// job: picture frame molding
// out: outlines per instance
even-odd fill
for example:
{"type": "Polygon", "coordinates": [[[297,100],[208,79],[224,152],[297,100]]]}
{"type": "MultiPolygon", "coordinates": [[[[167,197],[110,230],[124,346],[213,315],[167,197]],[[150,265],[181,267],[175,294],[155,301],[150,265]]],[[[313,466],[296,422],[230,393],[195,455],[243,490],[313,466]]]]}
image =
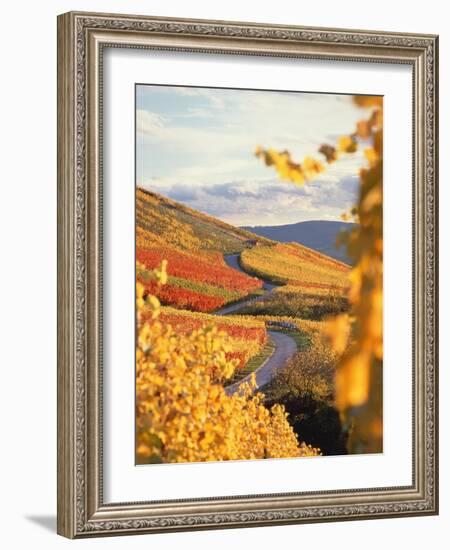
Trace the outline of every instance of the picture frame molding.
{"type": "Polygon", "coordinates": [[[239,527],[438,514],[438,396],[437,379],[438,357],[438,275],[438,180],[437,165],[438,143],[438,36],[428,35],[317,28],[266,24],[71,12],[58,16],[58,514],[57,533],[70,538],[93,536],[239,527]],[[413,270],[414,276],[413,353],[413,484],[409,487],[400,487],[181,500],[107,504],[103,503],[102,450],[102,172],[102,52],[105,47],[125,47],[186,52],[213,53],[410,64],[413,69],[413,270]]]}

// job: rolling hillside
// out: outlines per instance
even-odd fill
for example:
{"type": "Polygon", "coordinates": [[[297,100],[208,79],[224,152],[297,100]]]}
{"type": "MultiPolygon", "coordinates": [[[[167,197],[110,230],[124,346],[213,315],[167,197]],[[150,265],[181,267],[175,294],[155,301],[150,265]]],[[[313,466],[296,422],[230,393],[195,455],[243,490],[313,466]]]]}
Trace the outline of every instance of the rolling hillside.
{"type": "MultiPolygon", "coordinates": [[[[145,402],[144,419],[151,402],[167,395],[167,403],[174,408],[173,418],[178,419],[174,431],[186,423],[186,402],[196,404],[188,414],[204,417],[204,406],[198,408],[197,403],[210,403],[213,411],[211,426],[216,426],[219,413],[232,403],[235,394],[239,403],[257,391],[270,406],[270,411],[281,410],[272,406],[289,402],[292,391],[297,404],[307,388],[307,397],[300,403],[301,415],[291,416],[302,421],[299,428],[282,415],[285,427],[296,441],[300,441],[304,430],[330,454],[341,448],[330,437],[330,428],[321,426],[322,410],[332,410],[335,359],[323,336],[328,316],[349,310],[346,294],[350,269],[348,265],[298,243],[281,243],[230,225],[156,194],[138,188],[136,198],[136,272],[138,295],[137,324],[141,326],[138,339],[140,354],[144,367],[137,371],[137,402],[145,402]],[[284,384],[284,374],[293,382],[293,386],[284,384]],[[158,360],[148,361],[146,353],[158,360]],[[187,392],[186,384],[193,384],[187,392]]],[[[139,463],[148,463],[154,454],[152,450],[137,458],[139,463]]],[[[340,424],[332,428],[336,440],[341,437],[340,424]]],[[[146,425],[137,439],[145,444],[146,425]]],[[[304,445],[305,452],[311,454],[314,450],[304,445]]],[[[274,414],[265,408],[266,416],[274,414]]]]}
{"type": "Polygon", "coordinates": [[[273,244],[271,240],[263,236],[258,236],[244,229],[230,225],[218,219],[189,208],[166,197],[138,188],[136,195],[136,217],[137,247],[143,247],[156,242],[176,247],[182,250],[198,250],[218,252],[228,254],[241,252],[247,245],[249,240],[254,240],[261,244],[273,244]]]}
{"type": "Polygon", "coordinates": [[[250,231],[256,235],[284,243],[295,242],[301,244],[346,263],[350,265],[350,260],[347,256],[344,247],[336,248],[336,238],[341,231],[347,231],[352,229],[355,224],[338,221],[329,221],[321,220],[319,221],[308,221],[278,226],[266,226],[244,227],[243,229],[250,231]]]}
{"type": "Polygon", "coordinates": [[[138,189],[136,199],[136,244],[137,278],[145,287],[147,293],[156,295],[165,304],[184,309],[202,312],[210,312],[226,304],[240,299],[262,287],[262,282],[254,277],[234,270],[225,263],[223,254],[239,253],[252,243],[269,244],[273,242],[264,238],[255,236],[246,231],[232,226],[153,193],[138,189]],[[160,265],[163,259],[168,261],[169,282],[163,286],[158,286],[152,274],[152,269],[160,265]]]}
{"type": "Polygon", "coordinates": [[[293,311],[295,315],[302,312],[306,303],[313,306],[313,315],[322,310],[323,303],[342,298],[347,287],[349,266],[335,259],[296,243],[284,244],[233,226],[156,194],[138,188],[136,200],[136,244],[137,278],[144,286],[148,294],[156,295],[162,303],[179,309],[207,313],[216,311],[226,305],[253,296],[258,303],[256,307],[258,314],[264,313],[266,303],[271,302],[270,313],[276,313],[279,303],[291,300],[300,307],[293,311]],[[164,260],[168,262],[168,283],[162,286],[155,281],[151,271],[164,260]],[[282,286],[265,296],[268,281],[282,286]],[[233,255],[238,258],[237,266],[230,265],[229,259],[233,255]]]}
{"type": "Polygon", "coordinates": [[[349,265],[316,251],[296,243],[278,243],[270,246],[257,246],[251,249],[244,250],[241,254],[241,264],[246,272],[262,278],[269,279],[278,284],[287,285],[318,291],[326,291],[330,289],[344,290],[347,286],[347,275],[349,271],[349,265]]]}

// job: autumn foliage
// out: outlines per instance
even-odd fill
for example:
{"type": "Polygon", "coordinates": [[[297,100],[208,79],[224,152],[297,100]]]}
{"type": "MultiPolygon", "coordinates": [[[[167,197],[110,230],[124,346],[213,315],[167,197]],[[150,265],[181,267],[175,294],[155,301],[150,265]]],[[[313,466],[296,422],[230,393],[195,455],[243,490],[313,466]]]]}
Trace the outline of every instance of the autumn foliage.
{"type": "Polygon", "coordinates": [[[170,278],[177,277],[191,281],[204,283],[222,288],[228,291],[236,291],[244,293],[256,288],[260,288],[262,285],[261,281],[232,269],[225,264],[222,255],[218,253],[200,254],[197,250],[195,254],[180,251],[166,246],[165,248],[138,249],[136,255],[137,260],[148,269],[152,269],[159,265],[165,258],[170,265],[170,278]]]}
{"type": "MultiPolygon", "coordinates": [[[[360,171],[361,184],[357,203],[350,213],[344,213],[345,218],[353,217],[359,224],[344,240],[349,255],[354,261],[354,266],[349,275],[350,283],[348,295],[351,306],[351,313],[338,316],[329,322],[328,335],[336,352],[340,355],[336,372],[336,402],[350,431],[349,449],[353,452],[380,452],[382,448],[382,360],[383,356],[382,317],[382,275],[383,249],[382,216],[383,109],[382,96],[354,96],[354,102],[359,106],[370,110],[369,118],[359,121],[352,135],[340,137],[336,145],[324,144],[318,149],[328,163],[334,162],[342,155],[354,153],[358,149],[360,141],[368,141],[372,144],[364,149],[368,165],[360,171]]],[[[258,146],[256,153],[268,166],[274,166],[281,179],[300,185],[315,178],[325,167],[320,161],[314,162],[309,157],[301,163],[294,162],[287,151],[278,152],[271,149],[265,150],[258,146]]]]}
{"type": "MultiPolygon", "coordinates": [[[[240,391],[231,396],[227,395],[221,382],[231,377],[236,367],[236,361],[226,357],[231,350],[228,335],[216,326],[205,326],[182,333],[174,330],[169,323],[160,321],[161,307],[159,302],[154,296],[144,297],[144,287],[137,283],[137,310],[138,332],[136,355],[136,454],[138,463],[181,462],[312,456],[319,454],[317,450],[297,441],[297,437],[287,420],[284,408],[278,404],[269,409],[263,405],[264,396],[260,393],[253,394],[252,384],[243,385],[240,391]]],[[[154,274],[161,287],[168,280],[164,265],[154,274]]]]}
{"type": "Polygon", "coordinates": [[[136,265],[137,291],[136,393],[136,454],[138,463],[175,462],[316,456],[321,451],[298,441],[304,437],[297,428],[306,414],[301,411],[296,419],[285,412],[296,410],[299,399],[311,394],[331,407],[338,406],[349,452],[379,452],[382,448],[382,251],[382,99],[377,97],[358,97],[354,101],[368,111],[368,118],[360,121],[352,135],[342,136],[333,144],[322,144],[318,151],[320,158],[308,157],[297,163],[287,151],[258,148],[256,154],[266,165],[274,167],[282,180],[302,186],[327,169],[328,165],[356,152],[364,142],[367,165],[360,173],[361,185],[357,204],[344,218],[356,220],[358,226],[341,240],[353,262],[352,267],[300,245],[275,243],[251,234],[142,190],[137,192],[136,265]],[[267,401],[262,392],[255,392],[254,379],[230,397],[224,388],[230,379],[267,345],[267,330],[276,323],[297,328],[310,344],[275,381],[283,391],[285,407],[279,403],[267,401]],[[247,304],[253,315],[214,316],[210,314],[226,304],[258,291],[263,284],[257,277],[284,285],[271,291],[268,302],[260,300],[247,304]],[[300,303],[298,310],[303,315],[320,307],[330,315],[325,324],[275,313],[286,302],[291,308],[300,303]],[[223,254],[239,253],[246,275],[226,265],[223,254]],[[296,396],[294,406],[289,392],[296,396]]]}
{"type": "Polygon", "coordinates": [[[222,252],[238,250],[244,247],[248,235],[245,231],[234,228],[200,213],[192,211],[179,205],[175,206],[169,199],[164,199],[138,189],[136,202],[137,210],[136,245],[137,279],[145,288],[147,293],[157,296],[162,303],[183,309],[201,312],[211,312],[230,302],[236,301],[261,288],[262,281],[226,266],[222,252]],[[170,275],[166,285],[156,285],[152,270],[164,260],[170,263],[170,275]]]}
{"type": "Polygon", "coordinates": [[[158,288],[154,281],[142,283],[147,293],[156,295],[163,303],[176,306],[180,308],[201,312],[208,312],[219,308],[227,302],[223,297],[206,295],[202,293],[169,284],[162,288],[158,288]]]}
{"type": "Polygon", "coordinates": [[[183,311],[178,311],[172,308],[162,307],[159,319],[162,323],[170,325],[175,332],[184,335],[207,326],[215,326],[218,331],[227,335],[230,349],[226,351],[226,355],[227,359],[235,359],[235,366],[236,370],[243,368],[248,361],[253,357],[258,354],[267,342],[267,333],[265,325],[263,321],[250,317],[237,316],[235,317],[215,317],[208,315],[183,311]]]}
{"type": "Polygon", "coordinates": [[[347,265],[296,243],[284,244],[279,243],[273,246],[260,246],[245,250],[241,255],[241,263],[246,270],[257,275],[279,283],[292,285],[298,289],[324,291],[332,289],[339,291],[345,291],[348,286],[348,275],[351,268],[347,265]]]}

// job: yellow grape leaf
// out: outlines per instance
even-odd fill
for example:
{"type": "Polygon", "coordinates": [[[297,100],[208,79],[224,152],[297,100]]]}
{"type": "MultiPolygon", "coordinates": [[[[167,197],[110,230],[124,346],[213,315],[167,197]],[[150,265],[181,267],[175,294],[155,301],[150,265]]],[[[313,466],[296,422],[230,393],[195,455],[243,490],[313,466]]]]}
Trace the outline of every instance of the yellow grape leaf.
{"type": "Polygon", "coordinates": [[[382,202],[382,193],[381,186],[375,186],[368,192],[362,201],[360,207],[361,212],[367,212],[376,207],[381,206],[382,202]]]}
{"type": "Polygon", "coordinates": [[[383,103],[383,96],[357,95],[352,98],[354,102],[357,106],[364,107],[382,107],[383,103]]]}
{"type": "Polygon", "coordinates": [[[329,339],[332,348],[336,353],[341,354],[346,350],[350,333],[351,326],[348,314],[341,314],[327,321],[327,322],[324,328],[324,335],[329,339]]]}
{"type": "Polygon", "coordinates": [[[336,401],[337,405],[340,410],[345,410],[350,407],[355,407],[363,405],[368,400],[370,377],[370,354],[364,351],[356,351],[345,357],[339,366],[336,373],[336,401]]]}
{"type": "Polygon", "coordinates": [[[370,137],[371,133],[371,126],[370,121],[362,120],[357,123],[357,127],[356,132],[358,136],[362,139],[367,139],[370,137]]]}
{"type": "Polygon", "coordinates": [[[338,151],[348,153],[352,153],[356,151],[357,149],[357,143],[349,136],[341,136],[338,140],[338,151]]]}
{"type": "Polygon", "coordinates": [[[368,161],[370,166],[372,167],[375,165],[379,158],[379,156],[375,149],[371,147],[369,147],[364,150],[365,157],[366,157],[368,161]]]}

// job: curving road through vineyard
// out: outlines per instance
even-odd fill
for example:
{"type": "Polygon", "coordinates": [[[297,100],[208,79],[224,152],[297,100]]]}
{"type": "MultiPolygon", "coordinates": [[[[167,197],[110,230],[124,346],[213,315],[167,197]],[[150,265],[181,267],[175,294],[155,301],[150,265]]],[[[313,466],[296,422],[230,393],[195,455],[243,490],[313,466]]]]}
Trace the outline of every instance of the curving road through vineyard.
{"type": "MultiPolygon", "coordinates": [[[[267,331],[275,345],[275,349],[271,356],[267,358],[265,362],[254,371],[256,378],[256,383],[258,389],[270,382],[277,372],[286,367],[288,360],[297,352],[297,345],[293,338],[286,334],[276,331],[269,330],[267,331]]],[[[251,373],[241,380],[225,388],[226,394],[231,395],[239,389],[240,385],[250,380],[251,373]]]]}
{"type": "MultiPolygon", "coordinates": [[[[219,309],[214,313],[217,315],[224,315],[236,312],[249,304],[263,300],[275,288],[280,286],[263,279],[259,278],[264,283],[262,288],[265,292],[259,296],[253,296],[223,307],[219,309]]],[[[242,268],[239,261],[239,254],[232,254],[230,255],[224,255],[224,260],[228,266],[244,274],[249,275],[242,268]]]]}
{"type": "MultiPolygon", "coordinates": [[[[254,372],[258,389],[270,382],[277,372],[286,367],[289,359],[297,352],[297,345],[294,339],[288,335],[278,331],[267,330],[275,346],[273,353],[254,372]]],[[[224,315],[237,312],[245,306],[252,303],[262,300],[278,286],[266,280],[261,279],[263,282],[263,289],[266,291],[261,296],[251,297],[231,305],[223,307],[215,312],[216,315],[224,315]]],[[[224,255],[225,262],[228,266],[241,272],[246,273],[242,268],[239,261],[239,254],[224,255]]],[[[232,395],[238,390],[241,384],[249,381],[251,374],[241,380],[225,388],[227,394],[232,395]]]]}

